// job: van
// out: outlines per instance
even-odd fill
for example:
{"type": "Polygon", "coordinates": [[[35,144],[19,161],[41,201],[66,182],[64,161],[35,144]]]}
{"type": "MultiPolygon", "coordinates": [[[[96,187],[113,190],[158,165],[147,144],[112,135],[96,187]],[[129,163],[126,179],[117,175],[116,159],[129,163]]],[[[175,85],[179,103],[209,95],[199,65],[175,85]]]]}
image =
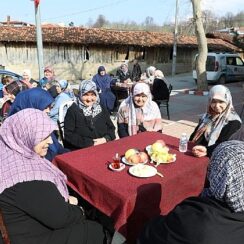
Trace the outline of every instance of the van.
{"type": "MultiPolygon", "coordinates": [[[[207,54],[206,66],[207,78],[208,83],[214,83],[225,84],[226,82],[233,81],[244,81],[244,63],[240,56],[238,54],[228,53],[216,53],[212,52],[207,54]]],[[[196,66],[196,62],[198,55],[198,53],[195,57],[193,65],[193,78],[196,82],[197,80],[196,66]]]]}

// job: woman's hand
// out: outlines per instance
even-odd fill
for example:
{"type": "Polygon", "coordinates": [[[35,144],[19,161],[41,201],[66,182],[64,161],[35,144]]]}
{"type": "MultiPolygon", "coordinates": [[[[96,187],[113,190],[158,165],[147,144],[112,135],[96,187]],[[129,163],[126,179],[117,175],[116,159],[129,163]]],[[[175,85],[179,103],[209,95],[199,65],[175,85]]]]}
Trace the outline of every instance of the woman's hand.
{"type": "Polygon", "coordinates": [[[192,152],[194,156],[198,157],[202,157],[207,155],[207,148],[205,146],[197,145],[198,146],[194,146],[192,149],[192,152]]]}
{"type": "Polygon", "coordinates": [[[93,139],[94,145],[99,145],[105,143],[106,143],[106,139],[104,137],[102,138],[93,139]]]}
{"type": "Polygon", "coordinates": [[[78,199],[77,198],[73,196],[69,196],[68,200],[70,204],[74,205],[78,205],[78,199]]]}

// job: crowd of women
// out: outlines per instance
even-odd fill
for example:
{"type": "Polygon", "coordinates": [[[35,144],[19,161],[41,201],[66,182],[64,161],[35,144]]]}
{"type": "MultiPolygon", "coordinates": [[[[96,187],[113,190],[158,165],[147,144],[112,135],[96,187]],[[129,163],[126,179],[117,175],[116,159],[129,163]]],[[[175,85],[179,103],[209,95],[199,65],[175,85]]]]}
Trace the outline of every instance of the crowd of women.
{"type": "MultiPolygon", "coordinates": [[[[109,114],[116,100],[111,90],[112,80],[111,76],[107,74],[104,66],[100,66],[96,75],[90,80],[84,80],[80,82],[78,95],[75,96],[66,80],[56,80],[52,67],[46,67],[44,71],[45,77],[38,82],[31,79],[31,73],[27,69],[23,73],[23,80],[5,80],[4,83],[1,114],[4,120],[0,128],[0,224],[1,235],[0,244],[10,236],[11,243],[68,243],[72,244],[85,243],[103,243],[108,238],[108,234],[101,224],[87,219],[82,208],[74,204],[66,185],[66,176],[55,166],[51,162],[55,156],[69,151],[98,145],[116,139],[116,133],[121,138],[149,131],[163,132],[161,114],[158,106],[154,98],[161,94],[151,92],[149,84],[166,90],[168,85],[161,71],[151,66],[144,77],[138,63],[135,59],[131,77],[128,73],[128,68],[126,64],[121,65],[117,73],[119,77],[114,84],[132,79],[134,83],[130,94],[119,106],[117,117],[117,132],[109,114]],[[57,127],[60,105],[72,100],[72,105],[65,111],[64,124],[64,137],[63,146],[59,141],[59,132],[57,127]]],[[[243,163],[244,155],[243,128],[241,119],[235,111],[232,102],[231,94],[228,88],[222,85],[215,85],[210,90],[206,112],[200,120],[190,139],[195,145],[192,150],[192,154],[197,157],[207,156],[211,158],[208,170],[206,187],[200,196],[186,199],[166,216],[159,216],[148,223],[138,239],[138,243],[165,243],[169,244],[186,243],[212,244],[242,243],[244,238],[244,183],[244,168],[243,163]]],[[[166,96],[170,95],[165,91],[166,96]]]]}

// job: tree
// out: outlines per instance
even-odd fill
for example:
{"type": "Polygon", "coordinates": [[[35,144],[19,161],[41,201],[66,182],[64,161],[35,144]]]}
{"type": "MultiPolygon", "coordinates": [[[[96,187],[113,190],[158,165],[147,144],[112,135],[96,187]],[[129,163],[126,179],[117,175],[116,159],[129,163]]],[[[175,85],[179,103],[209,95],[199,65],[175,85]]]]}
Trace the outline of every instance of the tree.
{"type": "Polygon", "coordinates": [[[193,8],[193,17],[195,25],[195,33],[197,38],[198,46],[198,56],[196,62],[197,82],[197,89],[202,91],[204,90],[208,90],[208,87],[206,73],[206,62],[208,49],[207,46],[207,42],[202,21],[201,10],[200,3],[202,2],[199,0],[191,0],[193,8]]]}
{"type": "Polygon", "coordinates": [[[93,27],[100,28],[105,26],[108,22],[105,17],[104,15],[99,15],[97,19],[93,25],[93,27]]]}

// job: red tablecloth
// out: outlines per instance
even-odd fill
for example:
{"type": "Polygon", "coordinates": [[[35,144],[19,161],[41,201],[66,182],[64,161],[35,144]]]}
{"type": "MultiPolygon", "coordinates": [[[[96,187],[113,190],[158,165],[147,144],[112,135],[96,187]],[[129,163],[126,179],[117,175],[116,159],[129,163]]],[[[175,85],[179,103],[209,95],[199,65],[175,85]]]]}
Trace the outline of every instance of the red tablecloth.
{"type": "Polygon", "coordinates": [[[128,137],[101,145],[75,151],[55,157],[54,163],[68,176],[69,185],[91,204],[113,219],[115,224],[115,228],[129,240],[134,240],[145,223],[151,218],[159,214],[166,214],[180,202],[184,199],[190,196],[195,196],[199,194],[203,188],[208,162],[208,158],[196,158],[192,156],[190,152],[184,153],[178,152],[178,139],[173,137],[154,132],[145,132],[134,136],[128,137]],[[155,176],[150,178],[137,178],[132,176],[128,173],[129,165],[122,172],[115,172],[108,169],[108,162],[112,162],[112,157],[117,153],[124,155],[125,151],[130,148],[137,148],[143,151],[147,145],[150,145],[158,139],[163,139],[170,149],[170,153],[174,153],[178,156],[176,162],[158,166],[158,171],[163,173],[164,177],[155,176]]]}

